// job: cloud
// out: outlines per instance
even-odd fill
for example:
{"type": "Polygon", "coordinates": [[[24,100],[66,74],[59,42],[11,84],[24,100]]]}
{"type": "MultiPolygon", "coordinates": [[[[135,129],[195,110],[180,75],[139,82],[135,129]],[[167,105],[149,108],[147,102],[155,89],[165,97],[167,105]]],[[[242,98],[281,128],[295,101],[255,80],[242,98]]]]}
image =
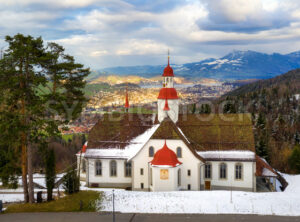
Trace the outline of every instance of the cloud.
{"type": "Polygon", "coordinates": [[[198,61],[206,57],[221,56],[234,49],[244,49],[274,51],[282,52],[292,49],[294,52],[293,46],[299,46],[300,28],[300,0],[294,0],[162,0],[51,0],[47,1],[35,0],[0,0],[0,48],[2,44],[3,35],[14,34],[18,32],[35,36],[41,36],[47,41],[55,41],[64,46],[68,53],[72,54],[81,62],[94,68],[101,68],[111,66],[128,65],[161,64],[165,62],[167,48],[171,49],[172,63],[178,63],[198,61]]]}
{"type": "Polygon", "coordinates": [[[94,5],[95,6],[113,6],[117,5],[124,8],[125,7],[131,7],[131,4],[125,2],[121,0],[44,0],[46,1],[40,0],[0,0],[0,4],[5,7],[13,7],[20,6],[24,7],[33,6],[38,6],[42,7],[43,6],[49,8],[67,8],[65,9],[72,8],[81,8],[90,6],[94,5]]]}
{"type": "Polygon", "coordinates": [[[289,26],[293,20],[286,8],[282,7],[280,2],[276,0],[253,0],[249,1],[245,0],[203,0],[209,13],[209,14],[206,20],[199,20],[198,24],[201,29],[208,30],[218,30],[226,32],[239,32],[250,33],[273,29],[277,29],[289,26]]]}

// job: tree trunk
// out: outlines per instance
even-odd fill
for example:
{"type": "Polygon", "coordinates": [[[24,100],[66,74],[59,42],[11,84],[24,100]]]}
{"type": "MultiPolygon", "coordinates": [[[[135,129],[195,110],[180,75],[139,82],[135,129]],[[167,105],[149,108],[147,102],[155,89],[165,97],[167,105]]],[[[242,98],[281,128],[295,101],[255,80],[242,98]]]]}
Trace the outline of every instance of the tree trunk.
{"type": "MultiPolygon", "coordinates": [[[[26,134],[27,133],[23,132],[21,134],[21,140],[22,158],[22,181],[23,185],[24,201],[27,203],[29,200],[28,188],[27,175],[27,153],[26,138],[26,134]]],[[[25,112],[25,98],[23,94],[21,101],[21,114],[23,119],[22,120],[22,121],[25,126],[26,121],[25,112]]],[[[23,64],[23,60],[21,57],[20,62],[19,68],[20,70],[20,77],[22,76],[23,64]]],[[[24,83],[22,80],[20,83],[20,88],[23,89],[24,87],[24,83]]]]}
{"type": "Polygon", "coordinates": [[[32,147],[29,143],[28,148],[28,155],[27,153],[28,161],[28,180],[29,178],[28,182],[30,183],[28,183],[29,197],[29,203],[34,203],[35,201],[34,196],[34,192],[33,175],[32,158],[32,147]]]}
{"type": "MultiPolygon", "coordinates": [[[[22,181],[23,185],[24,201],[27,203],[29,200],[28,190],[27,177],[27,149],[25,143],[22,143],[22,181]]],[[[23,139],[23,134],[22,136],[22,141],[23,139]]],[[[25,135],[24,136],[25,138],[25,135]]]]}

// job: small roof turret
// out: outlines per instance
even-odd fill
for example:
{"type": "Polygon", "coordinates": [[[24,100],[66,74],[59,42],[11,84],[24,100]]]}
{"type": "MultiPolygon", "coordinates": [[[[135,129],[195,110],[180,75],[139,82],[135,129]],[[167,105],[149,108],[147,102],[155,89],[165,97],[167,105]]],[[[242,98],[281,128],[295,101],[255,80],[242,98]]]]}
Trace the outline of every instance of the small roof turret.
{"type": "Polygon", "coordinates": [[[153,160],[151,161],[151,165],[154,166],[174,167],[175,167],[182,164],[177,158],[175,152],[168,148],[168,147],[165,140],[165,143],[163,147],[155,153],[153,160]]]}

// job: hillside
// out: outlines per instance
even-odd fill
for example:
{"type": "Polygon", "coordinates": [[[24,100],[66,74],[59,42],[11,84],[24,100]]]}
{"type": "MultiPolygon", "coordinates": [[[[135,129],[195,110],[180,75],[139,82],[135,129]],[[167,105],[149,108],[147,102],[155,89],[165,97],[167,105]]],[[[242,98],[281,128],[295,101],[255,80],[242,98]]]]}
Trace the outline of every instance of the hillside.
{"type": "Polygon", "coordinates": [[[223,103],[223,112],[227,113],[248,112],[252,114],[254,129],[256,150],[257,154],[267,159],[273,167],[284,172],[297,172],[297,168],[294,167],[291,161],[292,154],[296,146],[300,146],[300,115],[299,111],[300,107],[300,101],[299,97],[300,91],[300,69],[297,69],[271,79],[263,80],[243,86],[221,97],[217,102],[219,105],[223,103]]]}
{"type": "MultiPolygon", "coordinates": [[[[207,59],[197,62],[178,65],[179,64],[171,64],[176,75],[191,79],[192,78],[203,78],[226,79],[265,79],[274,77],[293,69],[300,68],[300,52],[296,52],[284,55],[277,53],[269,54],[252,51],[234,51],[221,58],[216,59],[214,58],[207,59]]],[[[160,65],[154,66],[147,65],[143,66],[112,67],[97,71],[99,72],[98,76],[111,74],[122,75],[138,75],[142,77],[153,77],[161,74],[165,65],[160,65]]],[[[93,78],[97,77],[93,72],[93,78]]]]}
{"type": "Polygon", "coordinates": [[[260,90],[266,88],[264,89],[269,88],[280,87],[284,85],[288,85],[293,92],[291,92],[295,94],[300,93],[300,69],[296,69],[282,75],[269,79],[257,81],[256,82],[244,85],[237,89],[223,96],[236,96],[260,90]]]}

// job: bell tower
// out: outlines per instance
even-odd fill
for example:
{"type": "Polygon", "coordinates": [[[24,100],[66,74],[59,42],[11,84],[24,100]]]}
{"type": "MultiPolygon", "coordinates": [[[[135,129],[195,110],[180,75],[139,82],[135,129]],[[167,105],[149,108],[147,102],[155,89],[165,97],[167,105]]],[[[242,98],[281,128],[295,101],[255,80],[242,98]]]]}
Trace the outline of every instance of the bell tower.
{"type": "Polygon", "coordinates": [[[174,76],[172,67],[170,65],[170,61],[169,50],[168,52],[168,65],[165,67],[163,75],[162,74],[163,80],[163,86],[160,91],[159,93],[158,100],[158,118],[159,122],[162,122],[168,115],[175,124],[178,120],[179,104],[179,100],[176,89],[174,87],[174,76]]]}

